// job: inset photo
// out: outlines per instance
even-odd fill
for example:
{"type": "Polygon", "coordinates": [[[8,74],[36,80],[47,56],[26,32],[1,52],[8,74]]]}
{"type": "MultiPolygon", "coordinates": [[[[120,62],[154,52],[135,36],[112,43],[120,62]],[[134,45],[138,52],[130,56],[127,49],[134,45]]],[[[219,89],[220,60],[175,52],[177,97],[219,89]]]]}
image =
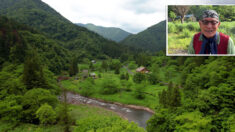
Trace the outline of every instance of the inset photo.
{"type": "Polygon", "coordinates": [[[168,5],[167,8],[167,40],[167,47],[166,51],[167,55],[172,56],[196,56],[194,55],[203,56],[235,56],[235,44],[234,46],[235,39],[235,5],[168,5]]]}

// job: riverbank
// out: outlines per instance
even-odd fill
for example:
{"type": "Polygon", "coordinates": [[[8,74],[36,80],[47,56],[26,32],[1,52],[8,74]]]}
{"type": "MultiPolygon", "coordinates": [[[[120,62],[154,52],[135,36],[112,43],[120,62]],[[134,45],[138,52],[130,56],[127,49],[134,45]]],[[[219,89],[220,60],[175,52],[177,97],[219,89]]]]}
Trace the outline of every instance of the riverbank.
{"type": "Polygon", "coordinates": [[[128,119],[128,121],[132,121],[136,123],[141,127],[146,128],[147,124],[146,125],[147,120],[149,120],[152,115],[153,115],[154,111],[148,108],[140,106],[130,105],[126,105],[115,102],[111,102],[98,99],[84,97],[77,94],[73,92],[67,92],[67,99],[68,103],[75,104],[86,104],[92,106],[101,107],[109,111],[112,111],[118,114],[120,117],[124,119],[128,119]]]}

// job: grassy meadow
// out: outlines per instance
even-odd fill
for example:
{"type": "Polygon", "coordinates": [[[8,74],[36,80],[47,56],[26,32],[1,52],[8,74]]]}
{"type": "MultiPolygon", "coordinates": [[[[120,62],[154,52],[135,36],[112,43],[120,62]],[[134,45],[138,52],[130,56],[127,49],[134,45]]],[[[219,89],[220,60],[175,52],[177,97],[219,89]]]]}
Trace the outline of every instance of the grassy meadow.
{"type": "MultiPolygon", "coordinates": [[[[97,70],[93,71],[95,74],[101,76],[94,79],[83,79],[79,77],[81,79],[76,80],[73,78],[66,80],[62,81],[61,83],[64,88],[70,91],[84,95],[84,87],[89,90],[89,92],[87,96],[104,100],[106,101],[117,102],[125,104],[130,104],[144,106],[153,109],[157,106],[158,102],[158,93],[167,88],[167,86],[162,86],[158,84],[154,85],[151,84],[146,81],[146,82],[139,84],[134,83],[133,80],[133,75],[129,75],[129,79],[127,80],[122,80],[120,79],[120,75],[127,72],[126,68],[121,68],[120,70],[120,74],[115,74],[114,71],[110,70],[106,72],[101,72],[97,70]],[[103,86],[105,82],[108,82],[113,84],[116,87],[118,91],[112,94],[106,94],[102,93],[103,86]],[[142,99],[137,99],[135,95],[136,95],[136,87],[141,87],[142,91],[140,92],[144,93],[144,98],[142,99]]],[[[86,67],[85,64],[79,64],[79,67],[86,67]]],[[[81,73],[80,75],[77,76],[81,76],[81,73]]]]}
{"type": "MultiPolygon", "coordinates": [[[[168,54],[187,54],[188,47],[195,33],[200,32],[200,27],[198,22],[186,22],[182,24],[179,22],[168,22],[168,54]]],[[[218,31],[228,35],[235,41],[235,21],[231,22],[221,22],[221,24],[218,31]]]]}

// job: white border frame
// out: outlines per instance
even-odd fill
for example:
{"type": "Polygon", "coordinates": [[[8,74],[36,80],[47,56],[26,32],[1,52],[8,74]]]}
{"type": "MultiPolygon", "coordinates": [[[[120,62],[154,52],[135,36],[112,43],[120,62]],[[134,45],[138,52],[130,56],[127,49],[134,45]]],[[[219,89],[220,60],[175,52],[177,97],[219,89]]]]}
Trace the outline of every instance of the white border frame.
{"type": "MultiPolygon", "coordinates": [[[[171,4],[167,4],[166,7],[166,56],[235,56],[235,54],[168,54],[168,6],[174,6],[171,4]]],[[[215,5],[222,6],[227,6],[225,5],[230,6],[235,6],[235,4],[201,4],[197,6],[209,5],[213,5],[211,6],[215,5]]],[[[177,6],[182,6],[180,5],[185,6],[196,6],[198,5],[184,4],[174,4],[177,6]]],[[[235,43],[234,41],[234,45],[235,47],[235,43]]]]}

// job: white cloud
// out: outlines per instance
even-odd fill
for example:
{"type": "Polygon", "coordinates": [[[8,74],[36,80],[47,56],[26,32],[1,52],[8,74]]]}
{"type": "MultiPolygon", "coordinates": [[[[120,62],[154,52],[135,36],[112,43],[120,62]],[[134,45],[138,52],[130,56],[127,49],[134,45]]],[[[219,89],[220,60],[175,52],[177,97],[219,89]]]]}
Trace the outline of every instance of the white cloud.
{"type": "Polygon", "coordinates": [[[228,4],[235,3],[235,0],[225,0],[227,1],[219,0],[41,0],[48,4],[62,15],[74,23],[92,23],[98,25],[109,27],[119,27],[129,32],[136,33],[141,31],[161,21],[166,19],[165,8],[168,3],[172,5],[177,4],[221,4],[223,1],[223,4],[230,3],[228,4]]]}
{"type": "Polygon", "coordinates": [[[96,0],[98,1],[92,0],[41,0],[48,4],[62,15],[74,23],[92,23],[98,25],[109,27],[119,27],[127,31],[134,33],[140,32],[148,27],[153,25],[165,19],[165,5],[156,5],[156,0],[147,0],[144,2],[141,0],[96,0]]]}

